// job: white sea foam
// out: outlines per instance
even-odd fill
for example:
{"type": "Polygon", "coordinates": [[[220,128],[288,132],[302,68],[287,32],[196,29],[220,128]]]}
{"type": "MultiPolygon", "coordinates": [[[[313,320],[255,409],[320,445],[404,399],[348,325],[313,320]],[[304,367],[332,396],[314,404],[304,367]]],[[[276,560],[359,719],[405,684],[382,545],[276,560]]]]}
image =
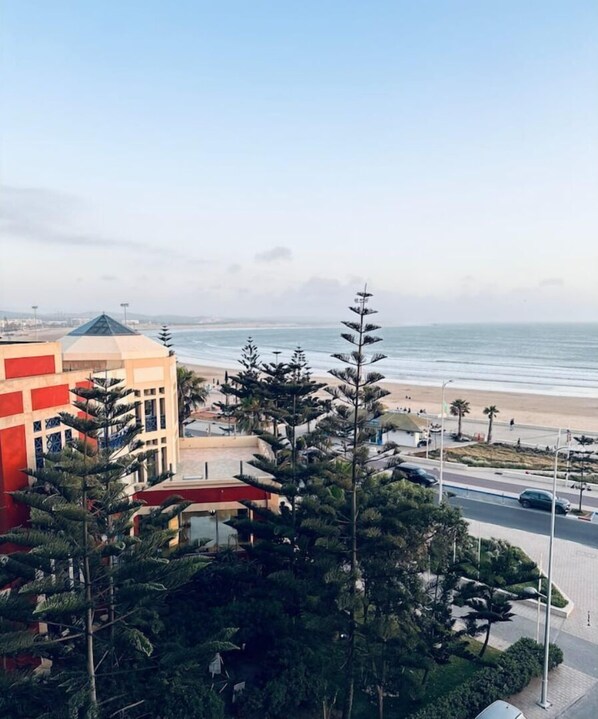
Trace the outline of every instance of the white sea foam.
{"type": "MultiPolygon", "coordinates": [[[[519,324],[481,325],[448,325],[396,327],[382,328],[378,333],[384,340],[374,347],[388,356],[375,367],[391,382],[406,382],[422,385],[438,384],[451,377],[455,385],[465,388],[524,392],[562,396],[598,397],[598,324],[519,324]]],[[[339,363],[330,356],[333,352],[347,351],[347,344],[340,336],[340,327],[309,327],[210,329],[205,328],[173,330],[173,346],[180,361],[222,367],[236,367],[241,349],[250,335],[259,347],[262,361],[275,361],[274,351],[281,351],[280,359],[288,359],[295,348],[301,345],[315,374],[323,374],[339,363]]]]}

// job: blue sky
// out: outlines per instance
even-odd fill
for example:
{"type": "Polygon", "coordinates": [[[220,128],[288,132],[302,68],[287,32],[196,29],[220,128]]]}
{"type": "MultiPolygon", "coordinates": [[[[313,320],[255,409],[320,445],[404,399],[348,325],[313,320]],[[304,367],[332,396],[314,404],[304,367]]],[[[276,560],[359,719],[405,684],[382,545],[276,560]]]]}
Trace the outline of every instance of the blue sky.
{"type": "Polygon", "coordinates": [[[598,201],[598,7],[594,1],[312,2],[110,2],[3,0],[2,10],[1,169],[4,258],[0,272],[0,309],[23,309],[35,303],[48,310],[115,309],[124,300],[136,311],[239,316],[338,316],[358,286],[367,281],[389,321],[595,319],[598,300],[598,201]]]}

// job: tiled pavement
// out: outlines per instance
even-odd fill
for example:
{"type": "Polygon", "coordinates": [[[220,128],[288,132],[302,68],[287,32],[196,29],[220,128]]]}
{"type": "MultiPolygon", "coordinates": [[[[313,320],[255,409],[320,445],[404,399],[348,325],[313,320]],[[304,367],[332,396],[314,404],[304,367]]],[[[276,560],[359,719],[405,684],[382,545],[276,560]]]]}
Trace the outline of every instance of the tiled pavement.
{"type": "MultiPolygon", "coordinates": [[[[564,712],[580,698],[584,696],[593,686],[598,685],[598,680],[564,665],[552,671],[549,675],[548,698],[552,705],[547,709],[541,708],[537,703],[541,693],[541,678],[534,679],[523,691],[508,700],[522,711],[527,719],[555,719],[563,717],[564,712]]],[[[586,719],[596,719],[596,715],[589,714],[586,719]]]]}
{"type": "MultiPolygon", "coordinates": [[[[516,706],[520,708],[528,719],[598,719],[598,679],[596,669],[598,661],[598,550],[570,541],[555,539],[554,551],[553,580],[576,605],[568,619],[552,617],[551,641],[559,642],[559,634],[563,633],[563,639],[567,636],[569,648],[565,653],[565,664],[549,674],[548,697],[553,705],[548,709],[543,709],[536,704],[540,696],[541,681],[537,678],[522,692],[509,700],[516,706]],[[585,640],[580,644],[580,656],[572,656],[575,652],[575,637],[585,640]],[[584,665],[588,646],[591,652],[591,659],[584,665]],[[580,661],[582,643],[585,651],[584,660],[580,661]],[[577,669],[568,665],[567,654],[570,662],[576,664],[577,669]]],[[[504,539],[521,548],[538,563],[546,567],[548,555],[548,538],[510,528],[470,521],[470,531],[473,536],[492,537],[504,539]]],[[[527,626],[535,628],[537,612],[533,607],[517,604],[514,610],[527,626]]],[[[503,649],[510,643],[508,635],[500,625],[493,629],[494,635],[490,641],[495,647],[503,649]]]]}

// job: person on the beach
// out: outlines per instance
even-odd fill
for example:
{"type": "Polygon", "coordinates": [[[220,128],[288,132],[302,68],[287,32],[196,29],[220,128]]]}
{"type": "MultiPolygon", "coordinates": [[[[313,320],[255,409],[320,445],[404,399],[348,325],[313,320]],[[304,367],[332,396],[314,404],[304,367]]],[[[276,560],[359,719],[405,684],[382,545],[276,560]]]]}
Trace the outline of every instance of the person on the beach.
{"type": "Polygon", "coordinates": [[[512,431],[514,427],[515,423],[515,421],[513,417],[510,421],[510,430],[512,431]]]}

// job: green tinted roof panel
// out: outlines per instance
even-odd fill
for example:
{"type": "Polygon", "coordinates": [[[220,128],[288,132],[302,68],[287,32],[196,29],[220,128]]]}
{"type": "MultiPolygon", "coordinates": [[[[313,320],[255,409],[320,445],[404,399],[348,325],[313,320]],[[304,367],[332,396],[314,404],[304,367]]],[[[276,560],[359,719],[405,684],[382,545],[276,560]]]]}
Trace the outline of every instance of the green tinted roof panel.
{"type": "Polygon", "coordinates": [[[133,335],[140,334],[105,314],[103,314],[76,328],[69,333],[70,336],[112,336],[133,335]]]}

